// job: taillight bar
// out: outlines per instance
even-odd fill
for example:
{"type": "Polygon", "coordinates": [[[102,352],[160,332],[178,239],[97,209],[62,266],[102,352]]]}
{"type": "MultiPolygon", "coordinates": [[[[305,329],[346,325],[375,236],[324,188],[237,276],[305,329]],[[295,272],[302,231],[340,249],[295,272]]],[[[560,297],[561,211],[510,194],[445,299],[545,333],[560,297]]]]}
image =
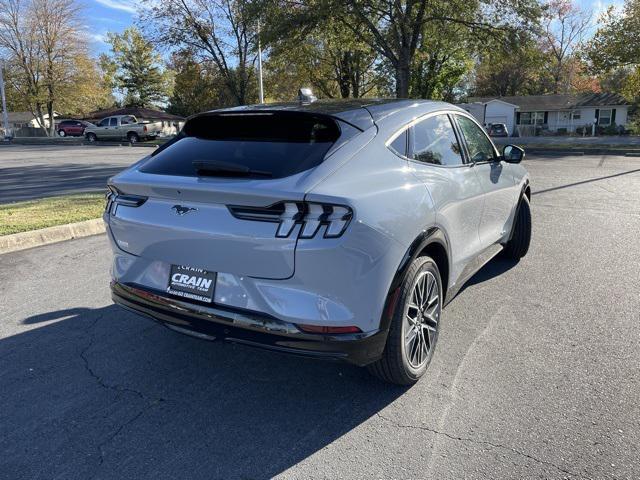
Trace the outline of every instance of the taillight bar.
{"type": "Polygon", "coordinates": [[[323,238],[336,238],[342,236],[353,216],[353,210],[347,206],[313,202],[292,202],[284,201],[265,207],[228,206],[229,210],[234,217],[245,220],[274,222],[279,224],[276,233],[277,238],[288,238],[297,224],[301,225],[299,237],[306,239],[314,238],[320,229],[325,226],[323,238]]]}

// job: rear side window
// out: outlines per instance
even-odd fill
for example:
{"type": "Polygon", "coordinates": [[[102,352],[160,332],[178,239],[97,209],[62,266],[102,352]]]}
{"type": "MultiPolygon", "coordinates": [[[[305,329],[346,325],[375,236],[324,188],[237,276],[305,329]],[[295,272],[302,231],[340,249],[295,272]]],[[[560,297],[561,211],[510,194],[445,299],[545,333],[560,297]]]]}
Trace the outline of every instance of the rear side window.
{"type": "Polygon", "coordinates": [[[420,162],[439,165],[462,165],[461,149],[458,142],[450,120],[446,114],[443,114],[430,117],[418,123],[412,127],[412,132],[410,136],[411,152],[411,158],[420,162]]]}
{"type": "MultiPolygon", "coordinates": [[[[140,170],[145,173],[184,176],[200,176],[203,171],[197,167],[208,162],[261,173],[260,177],[280,178],[296,174],[319,165],[328,151],[340,136],[340,128],[334,120],[325,117],[296,112],[214,114],[196,117],[188,121],[179,137],[172,143],[158,150],[140,170]]],[[[228,175],[208,172],[205,176],[236,176],[230,171],[228,175]]],[[[251,172],[245,175],[251,177],[251,172]]]]}
{"type": "Polygon", "coordinates": [[[457,115],[456,118],[469,150],[469,155],[472,162],[480,162],[493,160],[495,156],[495,151],[491,142],[485,133],[483,129],[478,126],[473,120],[461,115],[457,115]]]}
{"type": "Polygon", "coordinates": [[[110,120],[110,126],[116,126],[118,125],[118,121],[117,118],[113,117],[110,120]]]}

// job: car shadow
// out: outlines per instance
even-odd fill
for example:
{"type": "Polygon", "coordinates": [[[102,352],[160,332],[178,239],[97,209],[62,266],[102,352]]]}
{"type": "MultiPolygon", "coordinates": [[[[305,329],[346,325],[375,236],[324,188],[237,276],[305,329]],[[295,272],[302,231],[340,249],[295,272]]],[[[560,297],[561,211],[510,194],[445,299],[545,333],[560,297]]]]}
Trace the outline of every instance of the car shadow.
{"type": "Polygon", "coordinates": [[[76,308],[39,314],[23,320],[29,331],[0,340],[0,450],[0,471],[5,478],[33,478],[44,475],[48,478],[271,478],[304,460],[366,421],[407,390],[386,385],[369,376],[365,370],[343,364],[305,359],[219,342],[208,342],[177,334],[147,319],[112,305],[99,308],[76,308]]]}
{"type": "Polygon", "coordinates": [[[505,258],[501,253],[496,256],[487,263],[466,282],[458,293],[458,295],[471,286],[485,282],[501,275],[513,268],[518,264],[518,261],[505,258]]]}

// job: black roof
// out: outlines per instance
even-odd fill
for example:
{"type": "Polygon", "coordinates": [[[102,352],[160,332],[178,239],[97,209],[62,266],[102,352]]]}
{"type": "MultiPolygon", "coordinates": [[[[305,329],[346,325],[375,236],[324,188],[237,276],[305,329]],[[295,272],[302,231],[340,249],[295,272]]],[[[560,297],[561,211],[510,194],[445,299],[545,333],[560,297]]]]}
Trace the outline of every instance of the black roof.
{"type": "Polygon", "coordinates": [[[412,105],[416,103],[425,103],[430,102],[425,100],[406,99],[362,98],[360,99],[325,100],[318,100],[311,103],[290,102],[249,105],[211,111],[206,113],[212,113],[242,111],[246,112],[253,111],[293,111],[313,113],[331,116],[351,124],[360,129],[365,130],[373,125],[373,122],[408,105],[412,105]]]}
{"type": "Polygon", "coordinates": [[[123,108],[113,108],[95,111],[88,114],[83,118],[96,120],[112,116],[123,115],[132,115],[138,118],[146,120],[167,121],[183,121],[184,117],[171,114],[163,111],[141,107],[127,107],[123,108]]]}

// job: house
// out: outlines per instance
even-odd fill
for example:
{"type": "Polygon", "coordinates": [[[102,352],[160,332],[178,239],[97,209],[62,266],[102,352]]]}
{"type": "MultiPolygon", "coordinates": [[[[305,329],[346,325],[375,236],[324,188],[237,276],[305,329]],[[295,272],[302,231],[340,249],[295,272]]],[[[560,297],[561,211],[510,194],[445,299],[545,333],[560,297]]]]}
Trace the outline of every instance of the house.
{"type": "MultiPolygon", "coordinates": [[[[41,127],[35,115],[30,112],[7,112],[9,136],[22,137],[27,137],[46,136],[46,132],[41,127]]],[[[43,117],[45,129],[48,129],[50,125],[48,114],[44,114],[43,117]]],[[[58,113],[54,111],[54,119],[60,116],[58,113]]],[[[4,125],[0,126],[4,129],[4,125]]],[[[1,115],[0,120],[2,120],[1,115]]]]}
{"type": "Polygon", "coordinates": [[[119,115],[134,115],[139,121],[148,122],[160,122],[162,125],[162,131],[161,136],[171,136],[177,134],[181,129],[185,122],[185,118],[162,111],[140,107],[126,107],[124,108],[114,108],[101,110],[92,112],[86,115],[84,119],[93,123],[96,123],[102,119],[107,117],[119,115]]]}
{"type": "Polygon", "coordinates": [[[471,97],[468,104],[460,105],[475,115],[482,124],[505,123],[510,134],[516,130],[520,136],[533,136],[546,131],[560,133],[572,133],[581,128],[583,132],[590,133],[592,125],[607,127],[613,125],[626,126],[628,121],[628,111],[630,104],[620,95],[609,93],[599,93],[595,94],[572,94],[490,97],[471,97]],[[476,105],[472,110],[479,112],[478,104],[484,106],[484,115],[480,116],[469,109],[469,105],[476,105]]]}

